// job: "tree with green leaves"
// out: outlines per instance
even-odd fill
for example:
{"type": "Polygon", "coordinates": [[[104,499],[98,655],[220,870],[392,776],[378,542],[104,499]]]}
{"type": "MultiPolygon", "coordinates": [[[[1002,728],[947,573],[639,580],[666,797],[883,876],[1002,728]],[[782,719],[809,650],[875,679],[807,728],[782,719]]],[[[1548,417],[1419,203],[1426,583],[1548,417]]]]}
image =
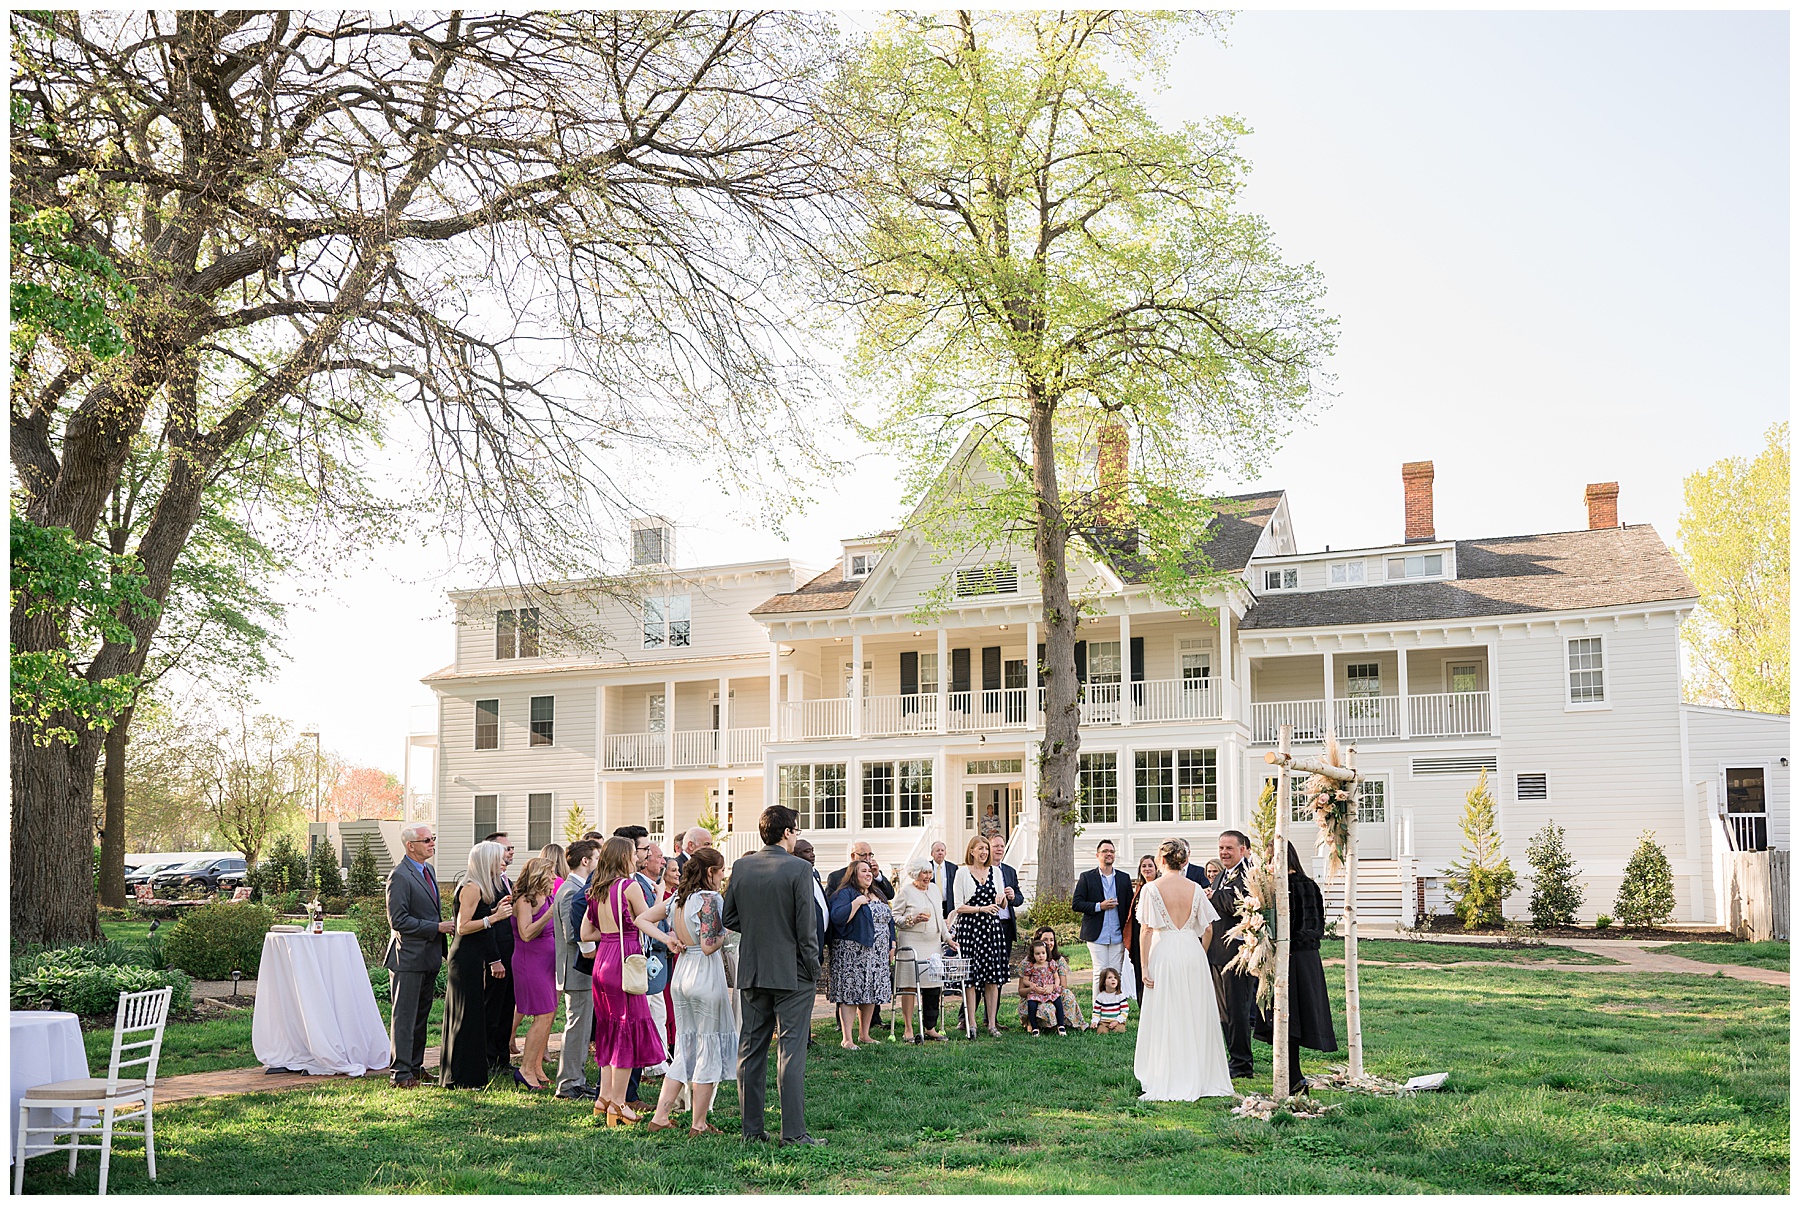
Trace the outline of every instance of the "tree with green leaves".
{"type": "MultiPolygon", "coordinates": [[[[86,547],[146,434],[167,456],[166,476],[129,549],[151,607],[117,609],[118,627],[79,644],[78,595],[15,569],[11,643],[28,668],[78,667],[89,688],[140,677],[209,490],[262,435],[289,440],[308,475],[345,430],[376,439],[388,417],[407,416],[422,456],[414,487],[472,559],[521,584],[573,577],[617,593],[626,516],[641,511],[620,458],[652,453],[696,458],[776,512],[816,464],[809,405],[817,375],[784,341],[785,321],[800,301],[782,292],[778,271],[836,210],[839,172],[814,106],[836,50],[829,21],[803,13],[638,11],[403,15],[279,11],[16,11],[9,14],[13,63],[10,157],[14,230],[11,451],[20,519],[86,547]]],[[[12,914],[14,937],[28,941],[90,940],[98,929],[86,863],[103,716],[123,699],[75,700],[13,721],[12,914]],[[35,745],[42,730],[72,732],[72,745],[35,745]]]]}
{"type": "Polygon", "coordinates": [[[1678,558],[1699,592],[1700,605],[1682,626],[1690,668],[1683,692],[1690,700],[1746,710],[1788,715],[1790,702],[1790,427],[1784,420],[1768,428],[1763,449],[1754,459],[1728,457],[1684,480],[1684,507],[1678,529],[1678,558]]]}
{"type": "Polygon", "coordinates": [[[1624,876],[1615,898],[1612,915],[1619,924],[1629,927],[1652,927],[1662,924],[1673,915],[1675,908],[1674,887],[1670,863],[1653,830],[1644,830],[1625,869],[1624,876]]]}
{"type": "Polygon", "coordinates": [[[270,716],[252,716],[240,707],[231,727],[219,733],[219,749],[206,789],[206,800],[218,832],[235,849],[243,853],[249,867],[254,867],[271,838],[299,816],[311,784],[303,769],[310,745],[295,738],[290,724],[270,716]]]}
{"type": "Polygon", "coordinates": [[[1046,725],[1039,761],[1039,893],[1070,892],[1080,731],[1074,648],[1082,584],[1069,580],[1077,546],[1130,569],[1164,598],[1217,606],[1227,591],[1200,547],[1215,505],[1207,483],[1254,473],[1325,384],[1320,368],[1333,343],[1318,272],[1283,258],[1266,223],[1240,204],[1248,165],[1237,144],[1248,128],[1231,116],[1169,130],[1153,119],[1138,88],[1157,85],[1182,37],[1219,31],[1215,15],[1111,11],[896,14],[870,40],[830,101],[838,136],[866,208],[855,236],[830,246],[831,283],[856,332],[851,364],[883,407],[873,431],[904,459],[922,523],[941,547],[998,548],[1017,542],[1034,550],[1044,621],[1046,725]],[[972,435],[970,457],[998,483],[934,497],[930,483],[972,435]]]}
{"type": "Polygon", "coordinates": [[[350,897],[372,897],[383,894],[383,885],[380,877],[378,863],[368,834],[364,833],[360,838],[357,850],[352,859],[347,886],[350,897]]]}
{"type": "Polygon", "coordinates": [[[1565,841],[1565,830],[1550,820],[1532,839],[1527,849],[1527,859],[1532,869],[1532,890],[1529,907],[1533,925],[1539,928],[1567,927],[1574,925],[1585,894],[1580,881],[1578,866],[1565,841]]]}
{"type": "Polygon", "coordinates": [[[1465,809],[1460,824],[1464,839],[1460,858],[1451,864],[1445,877],[1456,913],[1467,929],[1498,926],[1504,921],[1503,908],[1506,897],[1517,888],[1517,876],[1503,852],[1494,799],[1488,788],[1487,772],[1483,769],[1476,784],[1466,795],[1465,809]]]}
{"type": "Polygon", "coordinates": [[[582,839],[582,835],[590,830],[591,826],[585,812],[578,801],[571,800],[563,821],[563,833],[565,840],[565,848],[582,839]]]}

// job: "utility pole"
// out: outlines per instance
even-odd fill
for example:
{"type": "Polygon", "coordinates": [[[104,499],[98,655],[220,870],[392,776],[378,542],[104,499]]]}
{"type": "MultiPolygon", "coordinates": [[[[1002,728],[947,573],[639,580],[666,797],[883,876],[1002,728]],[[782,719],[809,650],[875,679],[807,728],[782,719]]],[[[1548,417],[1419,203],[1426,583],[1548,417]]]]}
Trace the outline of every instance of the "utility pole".
{"type": "Polygon", "coordinates": [[[320,777],[321,750],[320,741],[320,732],[316,730],[300,732],[300,736],[313,738],[315,745],[315,754],[313,762],[314,778],[314,823],[320,822],[321,816],[320,777]]]}

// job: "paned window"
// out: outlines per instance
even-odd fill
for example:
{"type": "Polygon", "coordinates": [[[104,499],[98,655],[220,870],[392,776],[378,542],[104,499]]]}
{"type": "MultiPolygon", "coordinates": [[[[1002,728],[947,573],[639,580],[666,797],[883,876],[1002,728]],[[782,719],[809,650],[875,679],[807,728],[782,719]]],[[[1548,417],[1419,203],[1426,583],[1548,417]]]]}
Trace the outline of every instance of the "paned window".
{"type": "Polygon", "coordinates": [[[1119,684],[1122,679],[1121,645],[1119,641],[1090,641],[1087,645],[1087,665],[1088,681],[1093,684],[1119,684]]]}
{"type": "Polygon", "coordinates": [[[843,829],[846,825],[846,766],[843,762],[786,766],[778,767],[778,802],[797,811],[801,829],[843,829]]]}
{"type": "Polygon", "coordinates": [[[965,773],[970,777],[979,776],[1018,775],[1022,772],[1022,759],[978,759],[965,762],[965,773]]]}
{"type": "Polygon", "coordinates": [[[1170,750],[1140,751],[1136,754],[1136,800],[1135,817],[1138,822],[1164,822],[1174,820],[1174,752],[1170,750]]]}
{"type": "Polygon", "coordinates": [[[665,692],[647,696],[647,732],[664,732],[667,726],[667,700],[665,692]]]}
{"type": "Polygon", "coordinates": [[[691,644],[691,600],[689,595],[672,595],[665,597],[645,598],[643,613],[643,648],[686,647],[691,644]]]}
{"type": "Polygon", "coordinates": [[[1264,571],[1264,590],[1268,591],[1298,588],[1298,569],[1294,567],[1284,568],[1268,569],[1264,571]]]}
{"type": "Polygon", "coordinates": [[[1363,584],[1366,580],[1365,561],[1353,561],[1330,565],[1330,580],[1333,585],[1363,584]]]}
{"type": "Polygon", "coordinates": [[[1379,663],[1350,663],[1345,666],[1347,694],[1351,696],[1375,697],[1381,694],[1379,663]]]}
{"type": "Polygon", "coordinates": [[[539,656],[539,608],[522,608],[497,611],[495,624],[497,660],[539,656]]]}
{"type": "Polygon", "coordinates": [[[1359,784],[1357,803],[1357,823],[1362,824],[1382,824],[1386,822],[1385,799],[1385,779],[1363,779],[1359,784]]]}
{"type": "Polygon", "coordinates": [[[1387,559],[1387,579],[1394,580],[1442,576],[1443,570],[1443,554],[1434,553],[1391,558],[1387,559]]]}
{"type": "Polygon", "coordinates": [[[1113,752],[1080,754],[1079,783],[1081,794],[1080,816],[1083,823],[1117,823],[1119,818],[1118,795],[1118,755],[1113,752]]]}
{"type": "Polygon", "coordinates": [[[866,762],[862,769],[862,823],[864,828],[889,828],[894,826],[895,798],[894,764],[890,762],[866,762]]]}
{"type": "Polygon", "coordinates": [[[664,790],[653,790],[646,793],[646,824],[650,837],[654,840],[663,838],[665,834],[666,820],[666,799],[664,790]]]}
{"type": "Polygon", "coordinates": [[[1184,749],[1176,752],[1177,819],[1186,822],[1213,822],[1218,820],[1218,792],[1217,751],[1212,749],[1184,749]]]}
{"type": "Polygon", "coordinates": [[[473,842],[480,842],[487,834],[498,830],[498,796],[494,794],[474,795],[473,815],[474,821],[473,842]]]}
{"type": "Polygon", "coordinates": [[[919,656],[919,694],[936,694],[939,680],[937,654],[933,652],[927,653],[921,652],[919,656]]]}
{"type": "Polygon", "coordinates": [[[1479,663],[1463,663],[1449,666],[1449,688],[1452,693],[1471,693],[1479,690],[1480,667],[1479,663]]]}
{"type": "Polygon", "coordinates": [[[1603,640],[1597,637],[1570,639],[1568,644],[1569,680],[1569,702],[1574,703],[1596,703],[1605,701],[1603,654],[1603,640]]]}
{"type": "Polygon", "coordinates": [[[499,749],[499,700],[495,699],[475,701],[475,718],[474,749],[479,750],[499,749]]]}
{"type": "Polygon", "coordinates": [[[932,811],[932,762],[928,760],[908,760],[897,763],[899,811],[899,823],[902,828],[919,827],[925,823],[925,817],[932,811]]]}
{"type": "Polygon", "coordinates": [[[554,746],[554,696],[535,696],[530,699],[530,746],[554,746]]]}
{"type": "Polygon", "coordinates": [[[527,844],[533,849],[540,849],[553,840],[553,795],[546,792],[528,794],[527,844]]]}

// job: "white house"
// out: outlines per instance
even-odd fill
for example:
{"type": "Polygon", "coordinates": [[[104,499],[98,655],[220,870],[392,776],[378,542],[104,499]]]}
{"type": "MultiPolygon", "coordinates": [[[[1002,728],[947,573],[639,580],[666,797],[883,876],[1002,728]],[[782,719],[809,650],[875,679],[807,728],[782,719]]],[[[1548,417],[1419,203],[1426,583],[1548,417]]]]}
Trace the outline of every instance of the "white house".
{"type": "MultiPolygon", "coordinates": [[[[1318,743],[1328,727],[1355,744],[1366,782],[1359,808],[1364,916],[1403,921],[1443,906],[1440,877],[1459,851],[1462,800],[1485,768],[1498,806],[1506,851],[1522,872],[1528,839],[1551,818],[1565,827],[1588,886],[1586,916],[1606,910],[1640,831],[1654,829],[1673,862],[1680,920],[1718,920],[1720,856],[1728,841],[1787,847],[1787,720],[1681,704],[1678,623],[1695,604],[1694,589],[1652,528],[1618,524],[1615,485],[1589,486],[1586,530],[1468,540],[1436,538],[1430,463],[1407,464],[1403,539],[1353,550],[1300,553],[1282,491],[1230,497],[1203,546],[1223,581],[1186,609],[1157,600],[1124,554],[1097,539],[1072,545],[1071,586],[1091,607],[1077,634],[1082,710],[1080,859],[1104,835],[1129,866],[1172,833],[1209,849],[1224,828],[1241,828],[1269,770],[1261,758],[1284,722],[1294,724],[1297,744],[1318,743]]],[[[1035,877],[1035,758],[1041,734],[1039,602],[1029,548],[943,550],[910,522],[896,531],[844,541],[837,563],[816,574],[787,561],[675,569],[666,526],[638,570],[641,605],[596,601],[582,588],[561,586],[571,624],[603,649],[554,652],[535,613],[503,592],[459,592],[457,660],[424,680],[439,693],[438,814],[443,865],[460,866],[471,840],[500,828],[534,848],[559,836],[571,802],[603,830],[634,822],[673,836],[711,807],[728,819],[727,856],[753,847],[755,814],[777,800],[795,807],[828,868],[859,838],[890,864],[943,839],[957,858],[973,833],[999,830],[1028,884],[1035,877]]],[[[959,454],[939,488],[954,490],[989,470],[959,454]]]]}

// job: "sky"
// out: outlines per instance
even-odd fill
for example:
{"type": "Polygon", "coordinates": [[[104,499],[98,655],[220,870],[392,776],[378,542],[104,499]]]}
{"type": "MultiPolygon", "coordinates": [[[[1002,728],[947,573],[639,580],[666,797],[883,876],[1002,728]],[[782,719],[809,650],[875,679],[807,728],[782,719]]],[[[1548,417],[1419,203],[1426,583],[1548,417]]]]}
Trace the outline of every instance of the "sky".
{"type": "MultiPolygon", "coordinates": [[[[1363,546],[1401,538],[1401,462],[1434,461],[1437,535],[1467,538],[1584,528],[1586,483],[1618,480],[1621,521],[1650,524],[1673,545],[1684,476],[1728,455],[1755,455],[1767,426],[1786,417],[1789,391],[1789,18],[1784,12],[1386,13],[1252,11],[1236,17],[1225,40],[1192,41],[1172,60],[1167,89],[1149,98],[1158,119],[1173,124],[1232,112],[1253,129],[1241,146],[1255,167],[1243,203],[1267,218],[1286,257],[1318,266],[1339,321],[1332,399],[1278,446],[1262,476],[1211,483],[1223,492],[1270,486],[1286,488],[1301,549],[1363,546]]],[[[296,582],[282,672],[257,692],[265,709],[320,732],[328,750],[400,774],[408,729],[429,730],[431,694],[417,679],[449,663],[453,636],[444,590],[478,583],[438,547],[384,548],[303,599],[296,582]]],[[[903,514],[893,464],[873,449],[848,446],[856,464],[778,535],[743,525],[730,498],[693,474],[645,473],[644,510],[676,519],[683,564],[788,556],[815,566],[834,559],[840,538],[891,527],[903,514]]]]}

